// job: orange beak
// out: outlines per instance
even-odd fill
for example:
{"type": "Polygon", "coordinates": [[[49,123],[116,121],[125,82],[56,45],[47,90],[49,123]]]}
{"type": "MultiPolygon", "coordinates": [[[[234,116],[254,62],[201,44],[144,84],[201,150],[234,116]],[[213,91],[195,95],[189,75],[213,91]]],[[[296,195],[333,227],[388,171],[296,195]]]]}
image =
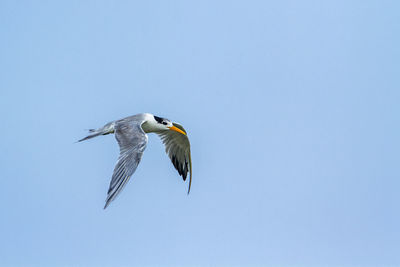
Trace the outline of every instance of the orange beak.
{"type": "Polygon", "coordinates": [[[178,128],[174,126],[172,126],[168,128],[170,129],[168,130],[172,130],[180,133],[186,135],[186,133],[178,128]]]}

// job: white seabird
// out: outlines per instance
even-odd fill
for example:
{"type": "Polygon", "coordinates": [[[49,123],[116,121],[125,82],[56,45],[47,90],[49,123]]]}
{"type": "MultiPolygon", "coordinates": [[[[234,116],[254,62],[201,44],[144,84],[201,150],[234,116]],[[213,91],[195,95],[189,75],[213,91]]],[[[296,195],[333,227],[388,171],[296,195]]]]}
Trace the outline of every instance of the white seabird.
{"type": "Polygon", "coordinates": [[[192,169],[190,147],[189,139],[185,130],[180,124],[172,122],[167,119],[155,116],[148,113],[142,113],[108,123],[104,126],[96,130],[92,129],[89,130],[90,134],[84,138],[78,141],[79,142],[101,135],[105,135],[114,133],[120,148],[120,154],[117,162],[115,166],[111,181],[109,187],[104,209],[114,200],[124,187],[136,169],[140,161],[148,141],[147,133],[155,133],[159,135],[165,145],[165,149],[175,168],[185,181],[189,171],[190,175],[188,193],[190,192],[192,176],[192,169]]]}

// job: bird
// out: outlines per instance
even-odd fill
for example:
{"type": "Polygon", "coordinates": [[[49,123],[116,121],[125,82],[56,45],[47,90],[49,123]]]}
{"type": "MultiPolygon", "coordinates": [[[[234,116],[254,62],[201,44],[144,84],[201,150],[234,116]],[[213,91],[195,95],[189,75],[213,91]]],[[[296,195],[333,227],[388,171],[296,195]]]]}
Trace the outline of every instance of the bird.
{"type": "Polygon", "coordinates": [[[158,135],[165,146],[165,150],[175,168],[185,182],[189,171],[190,176],[187,194],[190,193],[192,177],[192,168],[190,144],[186,131],[180,124],[171,121],[165,118],[159,117],[149,113],[142,113],[109,122],[102,127],[97,129],[89,129],[89,135],[79,140],[80,142],[102,135],[114,134],[120,149],[120,154],[114,169],[107,193],[104,209],[106,209],[109,205],[119,194],[125,186],[137,168],[140,162],[148,141],[147,133],[154,133],[158,135]]]}

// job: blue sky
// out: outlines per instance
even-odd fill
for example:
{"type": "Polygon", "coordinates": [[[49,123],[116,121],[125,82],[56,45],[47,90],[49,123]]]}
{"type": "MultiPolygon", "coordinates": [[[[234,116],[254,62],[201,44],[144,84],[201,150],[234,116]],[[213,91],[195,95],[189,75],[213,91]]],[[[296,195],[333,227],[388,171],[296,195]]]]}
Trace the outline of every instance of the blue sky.
{"type": "Polygon", "coordinates": [[[400,22],[398,1],[0,1],[0,48],[1,174],[0,266],[400,266],[399,168],[400,104],[400,22]],[[191,195],[187,196],[187,188],[170,163],[157,136],[151,134],[142,162],[122,194],[104,211],[103,206],[111,174],[118,155],[118,147],[113,136],[104,136],[82,143],[73,143],[86,134],[85,129],[99,127],[110,121],[143,112],[149,112],[181,123],[188,131],[192,146],[193,180],[191,195]]]}

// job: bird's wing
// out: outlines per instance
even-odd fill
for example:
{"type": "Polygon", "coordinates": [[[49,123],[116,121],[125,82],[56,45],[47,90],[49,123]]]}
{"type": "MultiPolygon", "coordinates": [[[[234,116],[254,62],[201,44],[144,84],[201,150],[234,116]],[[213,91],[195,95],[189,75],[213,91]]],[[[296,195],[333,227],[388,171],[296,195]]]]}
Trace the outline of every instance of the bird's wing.
{"type": "Polygon", "coordinates": [[[140,161],[147,144],[147,137],[139,124],[128,121],[121,120],[116,123],[115,128],[115,136],[120,148],[120,154],[114,170],[110,184],[106,201],[105,208],[110,204],[121,191],[129,180],[132,175],[135,171],[140,161]]]}
{"type": "Polygon", "coordinates": [[[190,143],[185,131],[183,127],[177,123],[173,123],[174,126],[184,132],[185,134],[180,133],[176,131],[168,130],[170,131],[160,131],[156,132],[160,137],[164,143],[166,152],[171,160],[174,166],[178,172],[182,177],[185,182],[187,175],[188,171],[190,174],[188,193],[189,194],[191,186],[192,176],[192,168],[190,147],[190,143]]]}

